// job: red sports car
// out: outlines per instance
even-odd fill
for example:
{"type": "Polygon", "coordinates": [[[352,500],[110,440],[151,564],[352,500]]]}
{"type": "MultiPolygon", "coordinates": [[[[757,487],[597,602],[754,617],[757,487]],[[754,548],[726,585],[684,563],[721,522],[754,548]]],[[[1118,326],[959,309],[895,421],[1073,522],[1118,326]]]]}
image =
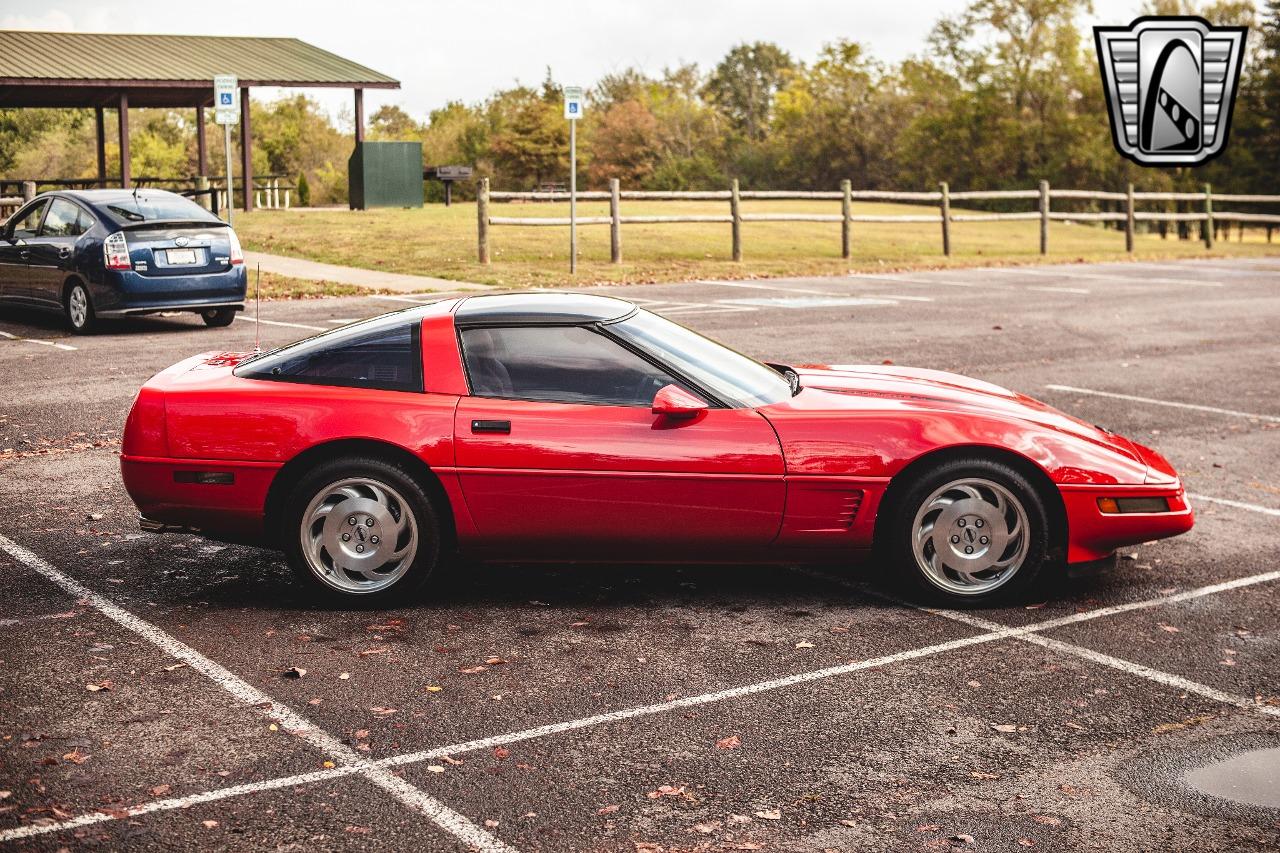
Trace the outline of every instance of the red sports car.
{"type": "Polygon", "coordinates": [[[761,363],[620,299],[576,294],[519,294],[445,300],[362,321],[265,353],[209,353],[181,361],[145,383],[132,406],[123,435],[122,474],[146,530],[187,532],[279,548],[301,576],[339,601],[399,599],[422,585],[438,561],[450,554],[505,561],[845,563],[874,551],[897,577],[949,603],[977,603],[1018,594],[1074,565],[1112,558],[1116,547],[1186,532],[1194,521],[1177,474],[1159,453],[1022,395],[954,374],[892,366],[795,367],[761,363]]]}

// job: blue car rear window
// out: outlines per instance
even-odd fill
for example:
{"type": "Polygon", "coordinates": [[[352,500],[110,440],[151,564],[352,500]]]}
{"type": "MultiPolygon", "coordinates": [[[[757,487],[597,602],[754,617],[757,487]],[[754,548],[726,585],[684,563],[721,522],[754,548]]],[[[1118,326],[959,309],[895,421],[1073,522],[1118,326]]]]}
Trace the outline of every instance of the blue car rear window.
{"type": "Polygon", "coordinates": [[[120,223],[129,223],[160,220],[195,220],[216,222],[220,220],[210,212],[186,198],[167,194],[163,195],[148,195],[140,192],[136,198],[131,195],[124,195],[119,198],[103,203],[103,207],[120,223]]]}

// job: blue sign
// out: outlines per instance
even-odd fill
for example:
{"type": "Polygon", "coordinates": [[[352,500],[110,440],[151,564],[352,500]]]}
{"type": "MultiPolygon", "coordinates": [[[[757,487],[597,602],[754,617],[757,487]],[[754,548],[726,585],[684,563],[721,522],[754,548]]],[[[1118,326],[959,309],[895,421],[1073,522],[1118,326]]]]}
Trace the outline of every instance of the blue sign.
{"type": "Polygon", "coordinates": [[[231,106],[233,103],[233,95],[229,92],[222,92],[220,95],[220,105],[231,106]]]}

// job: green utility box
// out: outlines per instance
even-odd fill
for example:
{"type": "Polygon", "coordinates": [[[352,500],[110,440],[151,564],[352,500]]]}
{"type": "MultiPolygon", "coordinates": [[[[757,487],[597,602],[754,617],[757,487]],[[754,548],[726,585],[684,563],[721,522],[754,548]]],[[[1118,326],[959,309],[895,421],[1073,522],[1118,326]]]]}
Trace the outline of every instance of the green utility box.
{"type": "Polygon", "coordinates": [[[351,209],[365,209],[375,207],[423,207],[424,191],[421,142],[358,142],[349,160],[349,204],[351,209]]]}

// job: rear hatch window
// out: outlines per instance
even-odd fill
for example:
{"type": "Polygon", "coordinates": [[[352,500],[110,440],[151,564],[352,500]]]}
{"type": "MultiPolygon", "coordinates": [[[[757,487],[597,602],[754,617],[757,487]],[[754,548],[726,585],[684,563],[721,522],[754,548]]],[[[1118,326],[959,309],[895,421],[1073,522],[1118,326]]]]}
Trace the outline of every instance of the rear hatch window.
{"type": "Polygon", "coordinates": [[[121,226],[150,221],[161,221],[168,220],[222,222],[215,215],[188,199],[167,193],[163,194],[147,194],[141,192],[137,194],[123,195],[101,205],[121,226]]]}

